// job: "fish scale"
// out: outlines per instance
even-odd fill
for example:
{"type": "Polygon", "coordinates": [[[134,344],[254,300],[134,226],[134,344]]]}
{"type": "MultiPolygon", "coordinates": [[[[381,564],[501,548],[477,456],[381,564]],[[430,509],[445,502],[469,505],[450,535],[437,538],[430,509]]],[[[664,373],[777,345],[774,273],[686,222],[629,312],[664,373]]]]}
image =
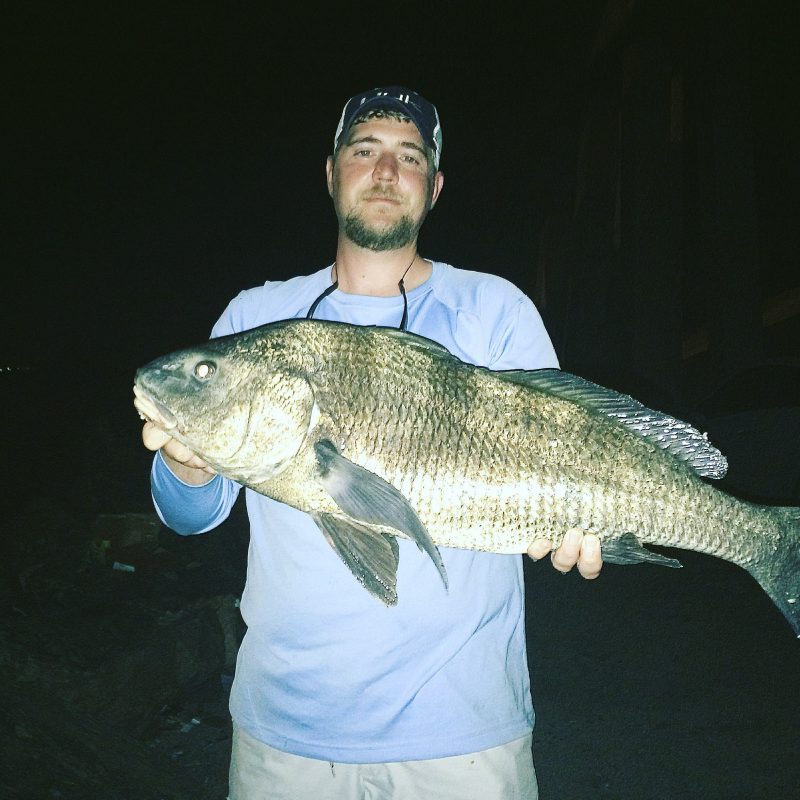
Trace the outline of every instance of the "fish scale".
{"type": "Polygon", "coordinates": [[[617,563],[650,562],[679,567],[678,561],[647,549],[646,544],[693,550],[723,558],[749,570],[800,635],[800,510],[750,504],[717,490],[707,479],[724,475],[726,459],[689,424],[644,407],[633,399],[557,370],[495,372],[463,363],[434,342],[397,330],[311,320],[287,320],[219,339],[157,359],[137,372],[136,393],[169,412],[168,434],[181,441],[221,473],[261,493],[311,514],[332,546],[367,589],[389,605],[395,603],[396,535],[412,538],[433,561],[446,583],[446,564],[436,546],[522,554],[537,537],[549,538],[556,547],[568,528],[579,527],[599,534],[604,559],[617,563]]]}

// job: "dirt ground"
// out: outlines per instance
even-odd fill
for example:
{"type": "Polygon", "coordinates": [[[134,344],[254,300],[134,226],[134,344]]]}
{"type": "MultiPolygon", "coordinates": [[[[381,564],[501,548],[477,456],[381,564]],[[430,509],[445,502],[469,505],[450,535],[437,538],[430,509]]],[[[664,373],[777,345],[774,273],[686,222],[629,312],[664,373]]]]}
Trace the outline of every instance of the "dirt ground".
{"type": "MultiPolygon", "coordinates": [[[[537,718],[534,749],[542,800],[605,797],[626,800],[680,798],[772,800],[800,797],[800,694],[797,690],[800,644],[757,586],[743,571],[715,559],[677,551],[685,565],[684,570],[609,566],[600,580],[591,583],[555,573],[544,563],[527,566],[530,663],[537,718]]],[[[59,563],[44,559],[6,573],[0,653],[3,768],[0,772],[0,797],[24,800],[224,800],[230,743],[227,690],[232,672],[229,636],[237,637],[235,598],[241,586],[246,528],[240,516],[212,536],[182,539],[161,528],[152,540],[112,553],[105,562],[87,561],[79,547],[59,549],[59,563]],[[113,555],[136,563],[134,573],[113,569],[113,555]]],[[[59,509],[39,507],[18,524],[58,526],[59,509]]]]}
{"type": "Polygon", "coordinates": [[[135,514],[133,529],[145,527],[143,539],[126,547],[106,547],[113,539],[79,536],[56,507],[45,504],[16,519],[40,535],[40,542],[61,537],[57,560],[41,548],[9,570],[13,560],[5,561],[2,627],[0,635],[0,712],[5,723],[0,728],[0,798],[86,800],[213,800],[225,797],[231,730],[226,697],[234,669],[233,658],[243,630],[236,602],[243,578],[242,553],[222,553],[234,540],[232,524],[218,537],[181,538],[135,514]],[[98,545],[87,553],[81,542],[98,545]]]}

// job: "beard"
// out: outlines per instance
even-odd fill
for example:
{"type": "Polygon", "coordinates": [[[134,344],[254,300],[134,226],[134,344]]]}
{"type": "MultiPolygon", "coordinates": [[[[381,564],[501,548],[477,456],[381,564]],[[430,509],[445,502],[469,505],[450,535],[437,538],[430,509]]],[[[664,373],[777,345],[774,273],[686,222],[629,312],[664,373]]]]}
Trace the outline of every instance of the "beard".
{"type": "Polygon", "coordinates": [[[378,252],[400,249],[414,242],[422,224],[422,219],[415,221],[408,215],[404,215],[390,226],[383,228],[370,227],[356,212],[352,211],[342,219],[342,229],[346,237],[355,244],[363,248],[378,252]]]}
{"type": "MultiPolygon", "coordinates": [[[[431,207],[433,183],[430,179],[427,186],[424,208],[417,220],[406,213],[389,226],[370,226],[353,208],[345,213],[334,197],[334,202],[341,230],[348,239],[358,246],[377,252],[400,249],[414,242],[431,207]]],[[[377,196],[386,196],[390,193],[377,190],[373,193],[377,196]]]]}

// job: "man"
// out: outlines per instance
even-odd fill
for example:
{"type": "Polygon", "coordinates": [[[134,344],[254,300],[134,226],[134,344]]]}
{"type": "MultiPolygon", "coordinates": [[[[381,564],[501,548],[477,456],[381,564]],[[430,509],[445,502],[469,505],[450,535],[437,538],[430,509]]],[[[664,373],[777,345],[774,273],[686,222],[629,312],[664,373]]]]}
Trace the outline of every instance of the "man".
{"type": "MultiPolygon", "coordinates": [[[[525,646],[522,557],[453,550],[443,552],[450,584],[445,594],[439,576],[412,542],[399,540],[398,605],[387,609],[359,585],[307,515],[246,489],[251,531],[247,580],[240,607],[248,629],[240,649],[230,703],[234,724],[230,800],[265,798],[450,798],[484,800],[537,797],[531,753],[532,711],[525,646]]],[[[364,325],[401,326],[439,342],[463,360],[497,369],[554,367],[558,360],[536,310],[529,299],[506,280],[423,259],[417,252],[417,233],[444,186],[439,164],[443,137],[436,108],[417,93],[399,86],[360,93],[346,103],[326,166],[327,183],[340,226],[335,263],[315,273],[245,291],[232,301],[212,330],[215,337],[280,319],[309,316],[364,325]]],[[[164,522],[180,533],[200,533],[225,520],[240,486],[213,473],[204,462],[149,421],[142,432],[146,447],[158,451],[152,470],[153,499],[164,522]]],[[[598,538],[571,530],[551,560],[564,573],[576,565],[585,578],[595,578],[602,567],[598,538]]],[[[528,551],[534,559],[549,553],[550,543],[537,540],[528,551]]],[[[156,410],[141,407],[152,420],[156,410]]]]}

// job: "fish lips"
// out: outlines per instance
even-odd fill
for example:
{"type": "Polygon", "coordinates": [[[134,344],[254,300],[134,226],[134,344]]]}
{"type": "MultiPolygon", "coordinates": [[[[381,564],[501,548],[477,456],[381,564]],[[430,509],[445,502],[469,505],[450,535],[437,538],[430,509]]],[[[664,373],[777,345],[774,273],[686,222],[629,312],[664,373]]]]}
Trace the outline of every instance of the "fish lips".
{"type": "Polygon", "coordinates": [[[134,404],[140,414],[147,420],[166,431],[174,430],[176,428],[178,421],[174,413],[165,405],[137,383],[134,386],[134,393],[135,397],[134,404]]]}

